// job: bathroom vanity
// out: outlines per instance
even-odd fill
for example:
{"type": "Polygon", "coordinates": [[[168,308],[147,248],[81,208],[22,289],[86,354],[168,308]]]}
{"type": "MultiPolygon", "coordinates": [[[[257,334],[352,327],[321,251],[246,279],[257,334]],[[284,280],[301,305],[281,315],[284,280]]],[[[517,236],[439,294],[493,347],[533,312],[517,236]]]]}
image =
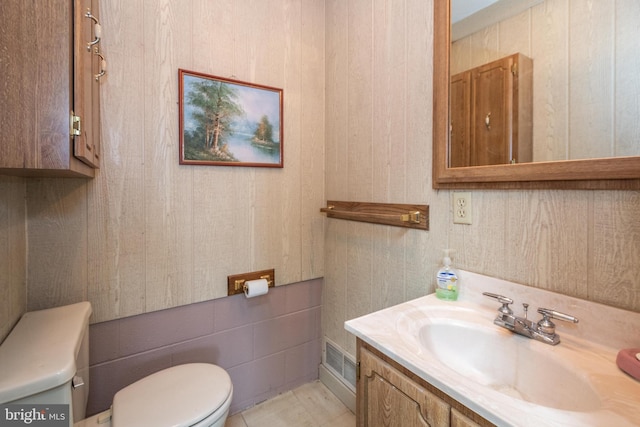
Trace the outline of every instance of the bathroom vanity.
{"type": "Polygon", "coordinates": [[[442,301],[430,295],[345,322],[346,329],[357,337],[357,423],[358,427],[387,426],[563,426],[640,425],[640,382],[621,371],[616,364],[616,356],[619,349],[639,347],[640,314],[460,270],[461,288],[459,301],[442,301]],[[553,345],[518,335],[493,323],[502,304],[481,294],[487,291],[514,299],[511,309],[519,316],[525,316],[523,302],[530,305],[529,320],[538,321],[538,307],[570,314],[579,319],[578,323],[555,321],[560,343],[553,345]]]}
{"type": "Polygon", "coordinates": [[[367,426],[372,427],[377,425],[405,427],[423,426],[440,427],[449,426],[466,427],[489,426],[494,425],[454,399],[450,397],[412,372],[358,338],[357,343],[357,358],[359,365],[359,374],[357,386],[357,427],[367,426]]]}

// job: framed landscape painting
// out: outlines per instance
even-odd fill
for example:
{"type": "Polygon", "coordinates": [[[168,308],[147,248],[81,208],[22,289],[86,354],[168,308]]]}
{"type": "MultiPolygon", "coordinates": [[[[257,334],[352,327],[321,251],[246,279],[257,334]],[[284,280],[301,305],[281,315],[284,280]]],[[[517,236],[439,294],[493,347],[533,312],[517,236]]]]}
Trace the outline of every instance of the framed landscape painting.
{"type": "Polygon", "coordinates": [[[180,164],[195,165],[250,166],[283,168],[283,93],[281,89],[233,80],[180,69],[179,80],[180,164]]]}

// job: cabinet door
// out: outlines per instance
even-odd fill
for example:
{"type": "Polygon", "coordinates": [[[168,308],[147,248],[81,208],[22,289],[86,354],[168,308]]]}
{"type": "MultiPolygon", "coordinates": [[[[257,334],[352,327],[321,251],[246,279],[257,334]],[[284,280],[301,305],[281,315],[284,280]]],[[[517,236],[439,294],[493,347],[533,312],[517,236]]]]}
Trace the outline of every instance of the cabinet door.
{"type": "Polygon", "coordinates": [[[358,381],[358,391],[357,395],[359,406],[357,423],[359,427],[421,427],[425,426],[436,427],[449,426],[450,418],[450,406],[446,403],[414,382],[399,371],[364,348],[360,348],[360,377],[358,381]]]}
{"type": "Polygon", "coordinates": [[[512,151],[512,130],[513,92],[512,57],[508,57],[501,60],[495,61],[472,70],[471,101],[471,166],[484,165],[509,164],[514,158],[512,151]]]}
{"type": "Polygon", "coordinates": [[[72,59],[70,51],[71,7],[67,0],[39,2],[19,0],[3,0],[0,4],[0,26],[2,33],[0,40],[0,73],[2,77],[0,92],[3,105],[0,109],[0,168],[5,174],[9,169],[46,170],[66,169],[70,166],[68,157],[70,142],[69,131],[70,89],[69,82],[72,59]]]}
{"type": "Polygon", "coordinates": [[[449,167],[459,167],[470,166],[470,114],[470,72],[467,71],[451,77],[450,100],[450,126],[449,159],[448,158],[449,167]]]}
{"type": "Polygon", "coordinates": [[[76,110],[76,94],[79,90],[76,84],[76,13],[82,5],[80,0],[51,0],[43,1],[1,0],[0,5],[0,26],[2,33],[0,40],[0,74],[3,80],[0,86],[0,97],[3,101],[3,106],[0,110],[0,174],[48,177],[94,177],[94,169],[74,156],[74,143],[70,123],[71,112],[76,110]]]}
{"type": "Polygon", "coordinates": [[[480,425],[453,408],[451,410],[451,427],[480,427],[480,425]]]}
{"type": "Polygon", "coordinates": [[[100,42],[95,43],[97,35],[101,33],[96,30],[97,26],[95,19],[99,19],[98,0],[74,0],[74,116],[79,117],[80,123],[78,131],[74,138],[74,156],[93,167],[99,167],[100,132],[99,99],[99,80],[97,76],[100,72],[101,64],[100,53],[100,42]]]}

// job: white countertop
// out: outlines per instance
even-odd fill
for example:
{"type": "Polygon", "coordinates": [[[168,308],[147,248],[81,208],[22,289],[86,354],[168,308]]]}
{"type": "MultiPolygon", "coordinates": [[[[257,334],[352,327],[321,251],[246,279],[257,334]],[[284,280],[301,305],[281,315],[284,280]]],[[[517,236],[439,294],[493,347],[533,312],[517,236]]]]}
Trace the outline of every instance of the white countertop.
{"type": "MultiPolygon", "coordinates": [[[[461,286],[459,300],[454,302],[439,300],[432,294],[345,322],[345,329],[495,424],[502,426],[640,426],[640,382],[620,371],[615,362],[619,349],[640,347],[640,314],[460,270],[461,286]],[[418,338],[420,328],[426,324],[447,322],[450,315],[452,323],[470,322],[492,333],[508,334],[510,340],[512,333],[493,324],[500,303],[482,295],[483,291],[504,295],[514,300],[512,308],[516,315],[522,315],[522,303],[529,303],[529,319],[539,319],[537,308],[543,307],[572,315],[581,320],[576,324],[553,320],[562,343],[553,346],[518,336],[517,343],[575,371],[578,376],[589,383],[599,402],[593,408],[583,405],[577,410],[569,410],[558,407],[544,406],[514,397],[472,380],[450,368],[421,345],[418,338]]],[[[540,385],[549,393],[551,399],[566,392],[558,381],[540,385]]],[[[524,361],[516,361],[519,369],[542,371],[546,367],[524,361]]]]}

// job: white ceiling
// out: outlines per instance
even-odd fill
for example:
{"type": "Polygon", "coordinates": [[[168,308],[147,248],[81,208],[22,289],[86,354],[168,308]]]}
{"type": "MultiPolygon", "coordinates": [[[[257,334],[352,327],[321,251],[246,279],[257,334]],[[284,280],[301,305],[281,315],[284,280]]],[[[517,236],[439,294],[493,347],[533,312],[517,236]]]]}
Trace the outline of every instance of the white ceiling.
{"type": "Polygon", "coordinates": [[[451,3],[451,13],[452,23],[455,23],[465,18],[482,9],[491,5],[498,0],[453,0],[451,3]]]}
{"type": "Polygon", "coordinates": [[[521,13],[534,6],[543,2],[545,0],[452,0],[451,10],[452,16],[452,29],[451,36],[453,41],[469,35],[486,27],[521,13]]]}

